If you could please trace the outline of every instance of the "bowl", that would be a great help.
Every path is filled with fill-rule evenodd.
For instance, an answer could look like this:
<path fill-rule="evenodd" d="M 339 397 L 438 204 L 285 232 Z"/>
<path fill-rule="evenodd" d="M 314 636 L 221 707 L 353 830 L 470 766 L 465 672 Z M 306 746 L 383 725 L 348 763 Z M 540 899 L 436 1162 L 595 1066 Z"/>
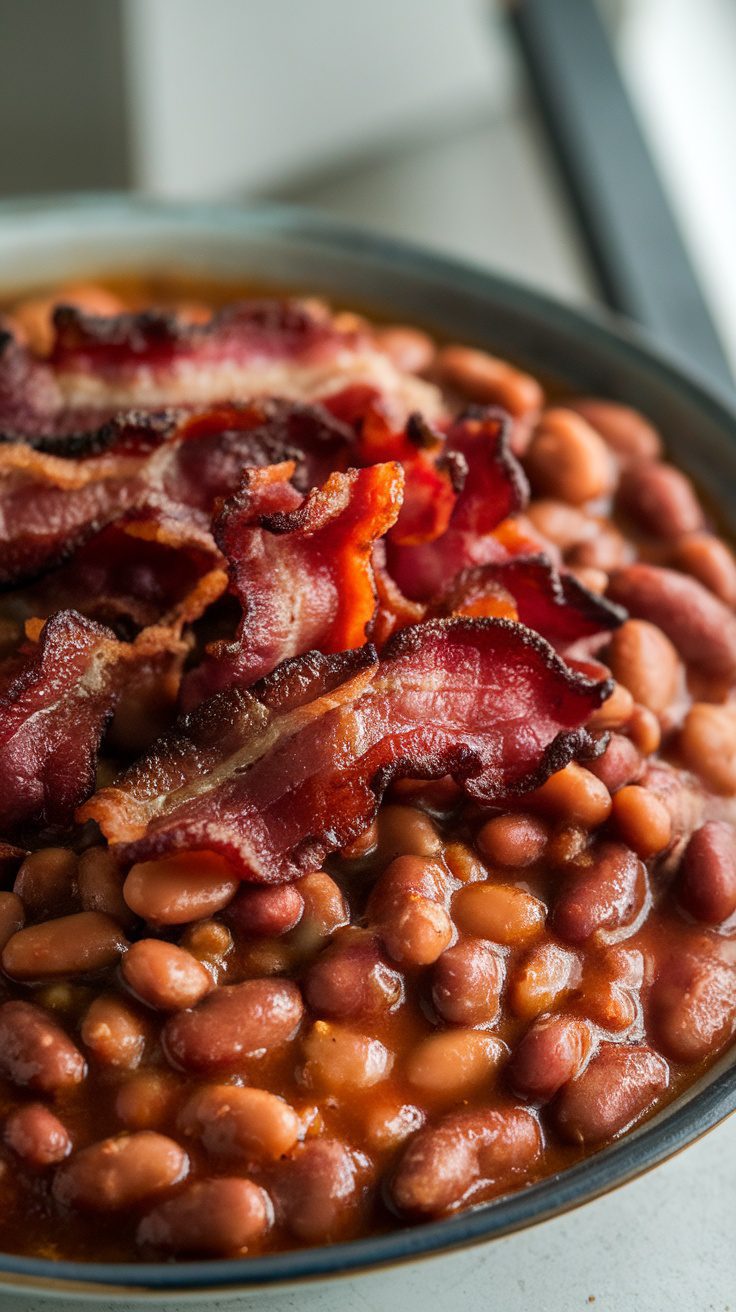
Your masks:
<path fill-rule="evenodd" d="M 663 430 L 670 452 L 720 508 L 726 523 L 736 523 L 736 399 L 713 389 L 682 362 L 660 352 L 645 337 L 607 316 L 577 310 L 478 268 L 339 225 L 317 214 L 287 208 L 161 203 L 126 197 L 86 197 L 0 203 L 0 290 L 6 295 L 62 280 L 138 272 L 202 275 L 322 295 L 391 320 L 417 323 L 441 335 L 497 351 L 571 387 L 621 400 L 641 409 Z M 589 1201 L 647 1171 L 696 1140 L 736 1109 L 736 1054 L 728 1052 L 682 1095 L 635 1131 L 568 1170 L 514 1194 L 450 1218 L 352 1242 L 240 1260 L 127 1264 L 80 1263 L 0 1254 L 0 1290 L 23 1290 L 61 1306 L 89 1300 L 107 1305 L 119 1301 L 178 1305 L 188 1298 L 222 1300 L 309 1281 L 317 1282 L 478 1244 L 546 1220 Z"/>

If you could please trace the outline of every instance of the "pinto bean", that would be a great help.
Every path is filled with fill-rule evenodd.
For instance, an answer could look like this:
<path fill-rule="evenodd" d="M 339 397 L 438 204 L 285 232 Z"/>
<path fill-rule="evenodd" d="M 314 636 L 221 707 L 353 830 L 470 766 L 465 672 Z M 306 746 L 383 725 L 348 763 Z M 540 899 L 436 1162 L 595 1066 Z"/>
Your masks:
<path fill-rule="evenodd" d="M 672 835 L 672 821 L 668 809 L 655 793 L 635 783 L 621 788 L 613 800 L 612 816 L 622 841 L 644 859 L 648 859 L 668 848 Z"/>
<path fill-rule="evenodd" d="M 584 964 L 581 985 L 573 994 L 577 1012 L 582 1012 L 590 1021 L 601 1029 L 617 1034 L 628 1031 L 637 1019 L 638 1009 L 637 1005 L 638 995 L 643 979 L 643 956 L 635 951 L 625 955 L 622 949 L 612 948 L 600 957 L 588 958 Z"/>
<path fill-rule="evenodd" d="M 680 752 L 685 763 L 713 791 L 727 795 L 736 794 L 736 707 L 729 705 L 724 706 L 695 702 L 687 713 L 679 739 Z"/>
<path fill-rule="evenodd" d="M 185 1178 L 189 1168 L 188 1157 L 182 1148 L 170 1138 L 152 1131 L 140 1131 L 135 1133 L 104 1139 L 78 1151 L 57 1171 L 52 1188 L 53 1196 L 59 1204 L 84 1210 L 110 1212 L 121 1211 L 140 1204 L 167 1190 Z"/>
<path fill-rule="evenodd" d="M 396 1009 L 403 999 L 404 994 L 402 976 L 388 964 L 382 955 L 378 938 L 374 934 L 347 931 L 346 937 L 337 939 L 319 955 L 306 974 L 303 987 L 307 1004 L 315 1014 L 333 1019 L 365 1018 L 383 1015 Z"/>
<path fill-rule="evenodd" d="M 66 1128 L 55 1114 L 41 1103 L 29 1103 L 16 1109 L 6 1119 L 3 1134 L 4 1142 L 29 1166 L 38 1169 L 57 1164 L 67 1157 L 71 1150 L 71 1138 Z"/>
<path fill-rule="evenodd" d="M 193 1010 L 175 1013 L 166 1023 L 162 1032 L 163 1047 L 172 1064 L 185 1070 L 204 1073 L 236 1069 L 246 1060 L 264 1050 L 274 1049 L 294 1038 L 303 1015 L 303 1005 L 299 989 L 292 981 L 281 979 L 251 979 L 240 984 L 218 988 L 202 1000 Z"/>
<path fill-rule="evenodd" d="M 292 933 L 291 941 L 302 951 L 315 951 L 339 929 L 349 923 L 350 913 L 347 902 L 337 883 L 323 870 L 305 876 L 298 881 L 295 887 L 302 899 L 304 907 L 301 918 Z"/>
<path fill-rule="evenodd" d="M 611 808 L 611 798 L 604 784 L 594 774 L 573 762 L 550 776 L 534 795 L 541 808 L 547 813 L 588 829 L 598 828 L 608 818 Z"/>
<path fill-rule="evenodd" d="M 88 1071 L 83 1056 L 62 1028 L 43 1011 L 31 1003 L 17 1000 L 0 1005 L 0 1075 L 14 1084 L 45 1093 L 51 1093 L 70 1088 L 82 1081 Z"/>
<path fill-rule="evenodd" d="M 672 845 L 670 850 L 677 853 L 695 829 L 702 823 L 704 816 L 704 795 L 702 789 L 680 771 L 663 761 L 648 762 L 641 782 L 663 802 L 670 814 L 672 825 Z"/>
<path fill-rule="evenodd" d="M 4 948 L 7 942 L 24 926 L 25 918 L 23 905 L 16 893 L 3 891 L 0 894 L 0 952 Z"/>
<path fill-rule="evenodd" d="M 714 926 L 719 925 L 736 913 L 736 831 L 732 825 L 725 822 L 709 821 L 694 833 L 687 844 L 680 867 L 679 883 L 679 898 L 682 905 L 695 919 Z"/>
<path fill-rule="evenodd" d="M 220 965 L 233 948 L 233 936 L 226 926 L 215 920 L 206 920 L 193 923 L 186 928 L 179 945 L 199 961 Z"/>
<path fill-rule="evenodd" d="M 544 398 L 542 388 L 537 380 L 504 360 L 482 351 L 459 345 L 448 345 L 438 352 L 436 363 L 441 379 L 453 386 L 473 400 L 483 403 L 498 404 L 516 419 L 540 411 Z"/>
<path fill-rule="evenodd" d="M 561 551 L 566 552 L 592 539 L 598 531 L 599 521 L 579 508 L 554 498 L 535 498 L 528 507 L 527 515 L 533 527 L 543 538 Z"/>
<path fill-rule="evenodd" d="M 575 505 L 599 498 L 611 492 L 616 483 L 616 468 L 608 448 L 597 432 L 578 413 L 563 407 L 555 407 L 544 412 L 535 431 L 525 458 L 525 465 L 533 490 L 540 495 L 555 497 Z"/>
<path fill-rule="evenodd" d="M 661 743 L 662 731 L 659 721 L 652 711 L 636 703 L 627 727 L 627 732 L 631 740 L 642 756 L 649 756 L 654 754 L 658 749 Z"/>
<path fill-rule="evenodd" d="M 424 1113 L 419 1107 L 398 1101 L 394 1098 L 387 1097 L 383 1099 L 372 1099 L 365 1111 L 364 1130 L 365 1142 L 369 1150 L 384 1152 L 397 1148 L 424 1124 Z"/>
<path fill-rule="evenodd" d="M 575 945 L 582 944 L 598 931 L 615 931 L 633 923 L 644 905 L 648 890 L 646 868 L 634 852 L 620 844 L 605 842 L 574 864 L 556 902 L 552 918 L 555 932 L 564 940 Z"/>
<path fill-rule="evenodd" d="M 263 1189 L 248 1179 L 221 1177 L 213 1179 L 194 1181 L 174 1197 L 159 1204 L 140 1221 L 136 1236 L 138 1244 L 181 1254 L 199 1254 L 222 1257 L 241 1254 L 259 1244 L 271 1226 L 272 1212 L 270 1200 Z"/>
<path fill-rule="evenodd" d="M 597 398 L 576 398 L 569 402 L 570 407 L 582 416 L 603 438 L 622 464 L 637 460 L 655 460 L 662 453 L 662 442 L 659 433 L 649 421 L 635 409 L 617 402 L 601 400 Z"/>
<path fill-rule="evenodd" d="M 123 876 L 118 862 L 107 849 L 100 847 L 88 848 L 79 858 L 77 876 L 81 905 L 84 910 L 101 912 L 110 916 L 128 930 L 135 923 L 136 918 L 125 901 L 123 894 Z"/>
<path fill-rule="evenodd" d="M 77 894 L 77 858 L 73 852 L 63 847 L 51 847 L 42 849 L 27 856 L 19 868 L 14 885 L 14 891 L 23 903 L 27 915 L 34 920 L 42 920 L 61 915 L 73 908 Z"/>
<path fill-rule="evenodd" d="M 609 598 L 624 605 L 632 615 L 644 617 L 663 631 L 674 645 L 683 659 L 714 678 L 733 679 L 736 675 L 736 616 L 717 598 L 695 579 L 672 570 L 644 563 L 638 563 L 624 568 L 613 575 L 609 589 Z M 643 699 L 632 689 L 638 701 Z"/>
<path fill-rule="evenodd" d="M 641 776 L 643 769 L 643 761 L 637 748 L 630 739 L 618 733 L 612 733 L 604 753 L 594 761 L 588 763 L 587 769 L 602 781 L 611 795 L 615 794 L 619 789 L 638 780 Z"/>
<path fill-rule="evenodd" d="M 445 951 L 438 959 L 433 969 L 432 1000 L 438 1014 L 448 1023 L 471 1026 L 492 1023 L 498 1014 L 505 972 L 504 960 L 484 939 L 466 938 Z"/>
<path fill-rule="evenodd" d="M 617 505 L 638 524 L 655 536 L 670 539 L 701 529 L 704 521 L 703 512 L 690 479 L 678 469 L 666 463 L 653 461 L 636 464 L 622 473 L 617 495 Z"/>
<path fill-rule="evenodd" d="M 618 729 L 627 724 L 634 707 L 634 700 L 632 695 L 623 684 L 615 682 L 611 693 L 600 706 L 588 718 L 588 725 L 591 729 L 600 730 Z"/>
<path fill-rule="evenodd" d="M 490 1082 L 493 1073 L 507 1054 L 507 1046 L 494 1035 L 478 1030 L 458 1027 L 428 1035 L 410 1051 L 405 1063 L 406 1076 L 410 1084 L 421 1091 L 424 1096 L 449 1104 L 460 1100 L 480 1090 Z"/>
<path fill-rule="evenodd" d="M 304 1039 L 304 1078 L 311 1087 L 317 1087 L 332 1093 L 369 1088 L 385 1079 L 393 1064 L 393 1054 L 379 1040 L 340 1025 L 324 1021 L 316 1021 Z"/>
<path fill-rule="evenodd" d="M 648 1047 L 603 1042 L 582 1073 L 566 1085 L 559 1096 L 554 1112 L 556 1125 L 563 1137 L 574 1143 L 590 1145 L 598 1144 L 617 1136 L 641 1118 L 669 1085 L 669 1069 L 665 1059 Z"/>
<path fill-rule="evenodd" d="M 665 713 L 675 699 L 682 682 L 682 667 L 674 646 L 659 628 L 645 620 L 629 619 L 614 633 L 605 656 L 614 677 L 630 691 L 635 700 L 658 715 Z"/>
<path fill-rule="evenodd" d="M 482 855 L 492 862 L 507 867 L 522 868 L 536 863 L 543 855 L 549 836 L 547 824 L 534 815 L 522 813 L 509 813 L 494 817 L 483 825 L 476 838 L 477 845 Z"/>
<path fill-rule="evenodd" d="M 142 939 L 132 945 L 122 958 L 121 971 L 124 981 L 134 995 L 149 1006 L 165 1011 L 193 1007 L 213 988 L 212 976 L 196 958 L 182 948 L 159 939 Z"/>
<path fill-rule="evenodd" d="M 198 1088 L 183 1107 L 178 1122 L 180 1130 L 186 1135 L 198 1137 L 208 1155 L 232 1163 L 258 1158 L 277 1159 L 292 1149 L 297 1141 L 301 1127 L 299 1117 L 284 1099 L 262 1089 L 229 1085 Z"/>
<path fill-rule="evenodd" d="M 613 571 L 621 568 L 634 559 L 635 553 L 632 545 L 616 526 L 609 521 L 598 517 L 593 523 L 593 531 L 586 539 L 571 547 L 566 557 L 567 564 L 574 569 L 584 568 L 602 570 L 608 575 Z"/>
<path fill-rule="evenodd" d="M 390 957 L 400 964 L 418 966 L 431 965 L 451 943 L 453 935 L 453 927 L 444 905 L 447 892 L 447 878 L 441 866 L 436 862 L 414 856 L 397 857 L 386 869 L 376 883 L 366 910 L 369 921 L 375 925 Z"/>
<path fill-rule="evenodd" d="M 734 554 L 724 542 L 713 534 L 705 532 L 695 532 L 682 537 L 674 546 L 670 562 L 674 568 L 691 575 L 729 607 L 736 605 L 736 560 Z"/>
<path fill-rule="evenodd" d="M 551 942 L 544 942 L 533 948 L 514 971 L 509 984 L 509 999 L 512 1011 L 521 1018 L 529 1020 L 552 1007 L 578 984 L 581 976 L 580 961 L 575 954 Z"/>
<path fill-rule="evenodd" d="M 512 1107 L 507 1109 L 482 1108 L 450 1114 L 440 1122 L 421 1131 L 410 1141 L 401 1158 L 391 1186 L 391 1198 L 400 1211 L 413 1214 L 440 1215 L 464 1198 L 474 1185 L 483 1180 L 502 1185 L 529 1167 L 542 1150 L 542 1138 L 538 1123 L 532 1114 L 524 1109 Z"/>
<path fill-rule="evenodd" d="M 374 329 L 373 338 L 379 350 L 386 354 L 401 372 L 414 373 L 422 373 L 431 366 L 437 348 L 431 337 L 420 330 L 406 325 L 392 325 Z"/>
<path fill-rule="evenodd" d="M 85 911 L 23 928 L 9 939 L 2 953 L 2 967 L 11 978 L 22 980 L 42 980 L 58 976 L 73 976 L 102 970 L 113 965 L 128 945 L 117 922 L 102 913 Z"/>
<path fill-rule="evenodd" d="M 304 900 L 298 889 L 291 885 L 281 885 L 273 887 L 248 887 L 241 889 L 228 908 L 227 919 L 243 934 L 258 937 L 274 937 L 286 933 L 297 925 L 304 911 Z"/>
<path fill-rule="evenodd" d="M 396 857 L 407 855 L 422 857 L 430 857 L 438 853 L 441 846 L 441 839 L 430 816 L 415 807 L 396 804 L 382 806 L 377 817 L 378 841 L 382 855 L 389 861 Z"/>
<path fill-rule="evenodd" d="M 207 918 L 229 904 L 239 885 L 225 862 L 220 858 L 208 853 L 186 853 L 134 865 L 129 872 L 123 887 L 124 900 L 134 913 L 153 924 L 180 924 Z"/>
<path fill-rule="evenodd" d="M 524 946 L 542 934 L 547 910 L 542 902 L 525 891 L 513 885 L 485 883 L 472 885 L 458 891 L 453 901 L 453 912 L 456 923 L 461 932 L 489 940 L 505 946 Z"/>
<path fill-rule="evenodd" d="M 147 1030 L 141 1019 L 123 999 L 112 994 L 103 994 L 93 1000 L 82 1022 L 81 1035 L 83 1042 L 101 1065 L 133 1070 L 141 1061 L 146 1046 Z"/>
<path fill-rule="evenodd" d="M 115 1111 L 118 1118 L 125 1127 L 133 1130 L 156 1129 L 168 1123 L 179 1092 L 179 1082 L 169 1070 L 144 1069 L 134 1073 L 119 1086 L 115 1101 Z"/>
<path fill-rule="evenodd" d="M 549 1101 L 559 1090 L 579 1073 L 590 1053 L 593 1041 L 590 1027 L 586 1022 L 575 1017 L 557 1014 L 538 1017 L 526 1032 L 512 1054 L 507 1070 L 511 1087 L 516 1094 L 526 1100 L 543 1103 Z"/>
<path fill-rule="evenodd" d="M 332 1138 L 318 1138 L 299 1145 L 280 1168 L 274 1181 L 274 1199 L 279 1216 L 294 1237 L 306 1243 L 320 1243 L 335 1239 L 350 1224 L 359 1200 L 359 1183 L 356 1163 L 349 1150 L 340 1140 Z"/>
<path fill-rule="evenodd" d="M 452 876 L 460 882 L 465 883 L 478 882 L 487 879 L 488 872 L 486 867 L 466 843 L 455 841 L 446 844 L 443 849 L 443 854 L 444 861 Z"/>
<path fill-rule="evenodd" d="M 736 966 L 721 956 L 718 946 L 706 940 L 701 943 L 695 942 L 691 950 L 674 953 L 661 965 L 651 998 L 652 1012 L 659 1042 L 664 1052 L 674 1060 L 688 1063 L 701 1060 L 717 1051 L 732 1035 L 736 1026 Z"/>

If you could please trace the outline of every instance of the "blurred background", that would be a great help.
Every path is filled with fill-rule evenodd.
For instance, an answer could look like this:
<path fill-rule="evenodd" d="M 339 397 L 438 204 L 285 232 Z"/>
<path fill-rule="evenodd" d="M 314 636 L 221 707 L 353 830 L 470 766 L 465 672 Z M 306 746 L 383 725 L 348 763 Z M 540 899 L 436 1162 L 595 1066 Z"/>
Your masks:
<path fill-rule="evenodd" d="M 600 298 L 600 282 L 562 176 L 508 4 L 475 0 L 200 0 L 0 0 L 0 111 L 6 127 L 0 152 L 0 192 L 7 195 L 81 189 L 127 188 L 167 198 L 271 198 L 309 205 L 375 229 L 473 259 L 578 302 Z M 601 14 L 621 75 L 726 351 L 736 365 L 736 259 L 732 258 L 736 187 L 733 140 L 736 129 L 736 1 L 716 0 L 581 0 Z M 566 0 L 536 0 L 535 10 L 571 10 Z"/>

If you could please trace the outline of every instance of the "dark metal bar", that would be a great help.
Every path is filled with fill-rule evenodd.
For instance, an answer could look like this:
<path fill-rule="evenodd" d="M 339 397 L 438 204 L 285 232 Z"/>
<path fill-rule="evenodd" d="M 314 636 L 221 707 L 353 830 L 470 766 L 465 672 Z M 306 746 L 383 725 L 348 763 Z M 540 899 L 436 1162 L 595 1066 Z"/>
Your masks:
<path fill-rule="evenodd" d="M 566 182 L 607 303 L 649 329 L 659 341 L 707 372 L 714 380 L 733 386 L 733 377 L 681 235 L 629 99 L 594 0 L 517 0 L 509 5 L 511 19 L 551 143 Z"/>

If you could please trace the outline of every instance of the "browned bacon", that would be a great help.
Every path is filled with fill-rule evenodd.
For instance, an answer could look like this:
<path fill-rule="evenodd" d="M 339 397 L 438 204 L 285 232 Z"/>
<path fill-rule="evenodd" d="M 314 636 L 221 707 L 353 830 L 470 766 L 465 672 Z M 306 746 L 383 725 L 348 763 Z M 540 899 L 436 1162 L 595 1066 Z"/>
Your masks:
<path fill-rule="evenodd" d="M 371 821 L 387 783 L 401 775 L 435 779 L 450 773 L 470 796 L 489 803 L 525 793 L 572 759 L 596 752 L 583 724 L 611 691 L 611 681 L 593 682 L 570 670 L 543 639 L 524 627 L 507 621 L 461 619 L 425 622 L 394 636 L 380 660 L 371 646 L 331 657 L 315 652 L 287 661 L 249 692 L 236 689 L 215 696 L 185 718 L 113 786 L 100 792 L 81 809 L 80 819 L 95 819 L 126 860 L 140 860 L 182 850 L 218 852 L 246 880 L 265 882 L 287 881 L 319 866 L 327 852 L 351 842 Z"/>
<path fill-rule="evenodd" d="M 384 463 L 331 474 L 323 486 L 302 498 L 289 482 L 294 464 L 288 464 L 247 471 L 240 491 L 226 505 L 215 523 L 215 536 L 230 565 L 231 584 L 242 605 L 242 617 L 235 641 L 212 644 L 205 659 L 184 683 L 184 705 L 189 707 L 233 683 L 246 688 L 285 659 L 316 648 L 327 654 L 361 646 L 367 640 L 376 609 L 376 593 L 371 556 L 373 543 L 389 529 L 401 507 L 403 472 L 399 463 Z"/>
<path fill-rule="evenodd" d="M 65 825 L 72 817 L 75 809 L 94 788 L 97 749 L 126 679 L 182 644 L 171 630 L 146 630 L 133 645 L 118 641 L 111 630 L 72 611 L 61 611 L 44 623 L 37 636 L 0 667 L 0 825 L 5 832 L 25 824 Z"/>

